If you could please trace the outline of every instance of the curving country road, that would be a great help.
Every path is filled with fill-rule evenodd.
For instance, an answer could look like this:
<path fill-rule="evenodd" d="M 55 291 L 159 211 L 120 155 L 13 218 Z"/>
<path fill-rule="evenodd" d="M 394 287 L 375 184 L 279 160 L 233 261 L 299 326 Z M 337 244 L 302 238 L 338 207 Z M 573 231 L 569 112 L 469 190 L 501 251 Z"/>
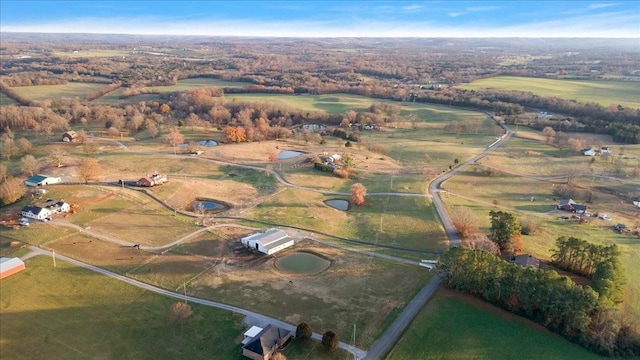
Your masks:
<path fill-rule="evenodd" d="M 396 319 L 374 343 L 368 351 L 363 360 L 376 360 L 381 359 L 389 352 L 411 322 L 437 289 L 441 281 L 440 275 L 435 275 L 427 284 L 410 302 Z M 446 233 L 450 241 L 450 246 L 460 246 L 460 238 L 455 228 L 452 223 L 444 205 L 439 196 L 442 184 L 447 180 L 470 164 L 473 164 L 487 155 L 512 137 L 513 133 L 505 124 L 499 124 L 505 130 L 505 134 L 490 146 L 479 154 L 448 172 L 435 179 L 429 186 L 429 191 L 439 216 L 443 224 Z"/>

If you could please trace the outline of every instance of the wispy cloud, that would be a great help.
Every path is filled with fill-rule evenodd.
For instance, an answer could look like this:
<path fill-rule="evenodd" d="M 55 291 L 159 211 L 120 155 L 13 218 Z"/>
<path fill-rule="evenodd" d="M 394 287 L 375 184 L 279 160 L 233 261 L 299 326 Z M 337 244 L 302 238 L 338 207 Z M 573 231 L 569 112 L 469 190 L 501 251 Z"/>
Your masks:
<path fill-rule="evenodd" d="M 595 4 L 591 4 L 587 7 L 589 10 L 605 8 L 619 5 L 616 3 L 597 3 Z"/>
<path fill-rule="evenodd" d="M 450 12 L 447 14 L 451 17 L 457 17 L 465 14 L 468 12 Z"/>
<path fill-rule="evenodd" d="M 474 6 L 472 7 L 467 7 L 465 10 L 469 12 L 478 12 L 493 11 L 498 10 L 501 8 L 498 6 Z"/>
<path fill-rule="evenodd" d="M 407 11 L 414 11 L 423 9 L 423 5 L 413 4 L 412 5 L 404 6 L 403 5 L 402 10 Z"/>

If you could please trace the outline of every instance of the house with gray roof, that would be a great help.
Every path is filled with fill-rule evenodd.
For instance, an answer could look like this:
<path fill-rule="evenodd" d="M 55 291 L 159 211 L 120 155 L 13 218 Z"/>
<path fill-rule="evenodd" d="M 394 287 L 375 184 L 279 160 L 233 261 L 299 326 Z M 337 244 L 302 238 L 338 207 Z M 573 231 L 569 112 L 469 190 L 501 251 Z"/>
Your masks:
<path fill-rule="evenodd" d="M 242 347 L 244 356 L 254 360 L 269 360 L 274 352 L 285 345 L 292 335 L 290 331 L 272 325 L 268 325 L 258 333 Z"/>

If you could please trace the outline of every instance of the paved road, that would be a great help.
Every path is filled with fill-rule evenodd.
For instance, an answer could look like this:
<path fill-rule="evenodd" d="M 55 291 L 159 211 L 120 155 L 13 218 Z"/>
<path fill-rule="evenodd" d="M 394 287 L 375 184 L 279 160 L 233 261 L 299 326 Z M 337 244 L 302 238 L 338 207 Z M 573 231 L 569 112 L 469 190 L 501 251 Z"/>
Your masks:
<path fill-rule="evenodd" d="M 412 300 L 394 322 L 385 331 L 376 341 L 368 351 L 364 360 L 378 360 L 383 358 L 392 348 L 417 314 L 424 306 L 440 284 L 441 280 L 440 276 L 436 275 L 430 281 Z M 440 198 L 439 194 L 442 183 L 447 180 L 470 164 L 473 164 L 491 152 L 513 136 L 512 132 L 506 125 L 501 125 L 505 130 L 505 134 L 484 151 L 457 167 L 435 179 L 429 186 L 429 191 L 439 216 L 443 224 L 446 233 L 450 241 L 450 246 L 460 246 L 460 238 Z"/>
<path fill-rule="evenodd" d="M 56 260 L 61 260 L 72 264 L 124 282 L 142 289 L 173 298 L 225 310 L 244 315 L 254 324 L 258 325 L 271 324 L 295 332 L 297 326 L 264 315 L 241 308 L 221 303 L 185 295 L 160 288 L 92 265 L 58 254 L 55 254 Z M 353 354 L 355 359 L 360 359 L 367 355 L 365 351 L 346 343 L 340 342 L 339 347 Z M 52 256 L 52 252 L 33 246 L 28 246 L 31 252 L 23 257 L 22 260 L 38 255 L 43 255 Z M 312 337 L 317 340 L 321 340 L 321 334 L 313 333 Z"/>

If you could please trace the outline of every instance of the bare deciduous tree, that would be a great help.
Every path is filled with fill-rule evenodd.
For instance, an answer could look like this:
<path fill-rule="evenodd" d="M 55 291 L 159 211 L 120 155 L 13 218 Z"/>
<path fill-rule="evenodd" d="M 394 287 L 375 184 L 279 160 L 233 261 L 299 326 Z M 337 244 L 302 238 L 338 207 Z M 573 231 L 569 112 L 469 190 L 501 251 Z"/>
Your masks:
<path fill-rule="evenodd" d="M 176 302 L 171 306 L 170 313 L 170 319 L 182 325 L 193 313 L 192 309 L 191 309 L 190 305 L 185 302 Z"/>
<path fill-rule="evenodd" d="M 26 155 L 31 153 L 33 146 L 31 142 L 27 139 L 23 137 L 23 138 L 18 139 L 17 143 L 18 147 L 23 155 Z"/>
<path fill-rule="evenodd" d="M 22 173 L 26 175 L 31 176 L 35 174 L 39 169 L 39 165 L 38 162 L 33 155 L 28 154 L 28 155 L 23 156 L 20 161 L 20 168 Z"/>
<path fill-rule="evenodd" d="M 468 208 L 464 207 L 456 207 L 452 213 L 451 219 L 454 226 L 458 232 L 461 238 L 465 239 L 469 237 L 478 231 L 475 225 L 477 223 L 477 219 L 473 211 Z"/>
<path fill-rule="evenodd" d="M 100 165 L 96 159 L 89 158 L 87 159 L 83 159 L 78 167 L 77 174 L 86 184 L 91 180 L 95 180 L 100 176 L 101 170 Z"/>
<path fill-rule="evenodd" d="M 170 145 L 174 148 L 174 155 L 176 152 L 176 147 L 184 142 L 184 137 L 180 132 L 178 128 L 174 127 L 171 127 L 165 137 L 165 138 Z"/>
<path fill-rule="evenodd" d="M 21 180 L 16 178 L 10 178 L 3 181 L 0 185 L 0 199 L 3 205 L 11 204 L 23 197 L 26 192 L 26 188 Z"/>
<path fill-rule="evenodd" d="M 364 204 L 367 191 L 366 187 L 363 184 L 359 183 L 355 183 L 351 188 L 351 198 L 354 204 L 359 206 Z"/>
<path fill-rule="evenodd" d="M 53 165 L 59 168 L 63 166 L 62 164 L 67 154 L 67 152 L 63 149 L 59 147 L 54 147 L 49 153 L 49 154 L 48 158 Z"/>

